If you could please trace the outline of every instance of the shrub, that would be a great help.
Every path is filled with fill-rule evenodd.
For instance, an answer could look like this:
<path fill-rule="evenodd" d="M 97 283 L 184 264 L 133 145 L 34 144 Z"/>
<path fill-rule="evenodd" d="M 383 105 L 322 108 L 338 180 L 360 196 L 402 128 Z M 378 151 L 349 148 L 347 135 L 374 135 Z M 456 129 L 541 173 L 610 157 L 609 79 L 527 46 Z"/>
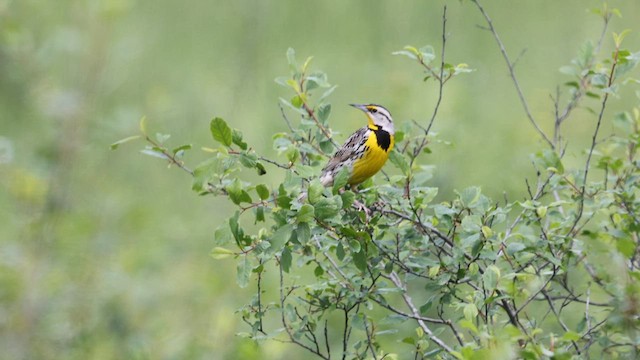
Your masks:
<path fill-rule="evenodd" d="M 488 14 L 477 1 L 471 1 L 485 18 L 487 28 L 498 44 L 527 117 L 542 139 L 543 146 L 532 158 L 537 177 L 527 184 L 528 198 L 518 201 L 489 199 L 478 187 L 465 188 L 448 201 L 434 202 L 438 189 L 428 185 L 435 171 L 420 160 L 436 137 L 430 132 L 448 81 L 470 70 L 466 65 L 446 63 L 446 7 L 443 16 L 441 49 L 407 47 L 394 54 L 407 56 L 425 71 L 424 79 L 438 87 L 437 103 L 427 123 L 404 122 L 396 135 L 397 146 L 390 156 L 394 175 L 382 174 L 384 181 L 367 181 L 357 189 L 345 189 L 346 176 L 339 177 L 331 188 L 323 188 L 316 176 L 337 145 L 332 136 L 329 96 L 334 89 L 323 72 L 312 70 L 310 58 L 298 65 L 293 49 L 286 52 L 291 74 L 275 80 L 291 92 L 290 99 L 280 99 L 283 118 L 290 131 L 273 135 L 273 143 L 281 158 L 276 160 L 260 155 L 244 141 L 241 130 L 230 128 L 222 118 L 214 118 L 210 125 L 211 136 L 220 146 L 209 150 L 212 157 L 191 170 L 181 158 L 191 145 L 168 147 L 165 136 L 153 137 L 147 134 L 144 118 L 141 123 L 142 136 L 149 144 L 142 152 L 168 161 L 192 175 L 194 192 L 227 197 L 238 209 L 217 232 L 213 258 L 235 258 L 238 286 L 256 286 L 255 296 L 238 311 L 250 329 L 245 335 L 258 340 L 271 339 L 293 343 L 322 358 L 381 358 L 399 353 L 400 343 L 412 348 L 416 358 L 570 358 L 574 356 L 637 357 L 640 302 L 638 234 L 640 230 L 640 162 L 637 157 L 640 134 L 640 108 L 612 115 L 606 111 L 611 97 L 616 96 L 631 79 L 627 76 L 640 60 L 640 56 L 621 47 L 626 32 L 613 35 L 615 50 L 609 58 L 599 53 L 609 22 L 617 10 L 605 7 L 597 12 L 603 20 L 603 35 L 596 43 L 587 42 L 572 63 L 560 70 L 571 78 L 564 84 L 570 100 L 562 102 L 558 94 L 554 99 L 554 133 L 546 134 L 531 113 L 516 76 L 513 60 L 509 57 Z M 577 107 L 587 101 L 593 103 L 591 141 L 579 167 L 566 167 L 563 160 L 567 142 L 562 132 Z M 262 176 L 270 167 L 284 173 L 284 180 L 276 185 L 250 182 L 242 175 L 246 168 Z M 604 139 L 599 132 L 602 122 L 612 120 L 619 134 Z M 280 289 L 263 285 L 274 275 Z"/>

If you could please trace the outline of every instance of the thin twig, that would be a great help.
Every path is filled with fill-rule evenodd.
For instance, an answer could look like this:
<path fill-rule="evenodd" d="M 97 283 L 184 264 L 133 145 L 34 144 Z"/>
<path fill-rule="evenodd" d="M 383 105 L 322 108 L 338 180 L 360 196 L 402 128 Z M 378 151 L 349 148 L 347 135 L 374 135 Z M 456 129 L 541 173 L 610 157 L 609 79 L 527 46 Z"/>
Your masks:
<path fill-rule="evenodd" d="M 553 302 L 546 291 L 546 290 L 541 291 L 542 295 L 546 298 L 550 308 L 554 315 L 555 315 L 556 319 L 565 332 L 566 332 L 570 331 L 568 327 L 561 318 L 553 303 Z M 580 355 L 581 351 L 577 344 L 574 340 L 570 340 L 575 349 L 578 355 Z"/>
<path fill-rule="evenodd" d="M 160 151 L 166 158 L 171 163 L 177 166 L 182 170 L 188 173 L 192 176 L 194 175 L 193 171 L 188 168 L 184 165 L 182 161 L 178 160 L 175 155 L 168 152 L 166 148 L 156 142 L 147 135 L 145 133 L 145 140 L 151 144 L 156 148 L 160 150 Z"/>
<path fill-rule="evenodd" d="M 285 301 L 286 297 L 284 294 L 284 283 L 282 266 L 279 266 L 280 284 L 280 295 L 281 317 L 281 321 L 285 330 L 289 337 L 291 342 L 301 347 L 318 356 L 323 359 L 329 360 L 329 357 L 326 356 L 318 351 L 296 339 L 293 334 L 291 329 L 286 320 L 285 315 Z"/>
<path fill-rule="evenodd" d="M 282 105 L 283 104 L 279 102 L 279 106 L 282 117 L 285 122 L 291 133 L 294 133 L 295 131 L 290 121 L 286 115 L 286 114 Z"/>
<path fill-rule="evenodd" d="M 506 50 L 495 28 L 491 19 L 478 1 L 479 0 L 472 0 L 476 5 L 488 24 L 488 30 L 491 32 L 499 47 L 502 55 L 508 67 L 509 73 L 518 94 L 519 99 L 527 116 L 527 117 L 535 129 L 544 140 L 553 148 L 555 147 L 553 143 L 542 130 L 537 123 L 530 110 L 527 102 L 515 73 L 514 64 L 510 59 Z"/>
<path fill-rule="evenodd" d="M 339 144 L 335 141 L 327 129 L 321 124 L 314 111 L 307 103 L 306 101 L 303 101 L 303 107 L 304 109 L 312 120 L 314 121 L 316 125 L 321 131 L 325 136 L 332 144 L 336 149 L 340 148 Z"/>
<path fill-rule="evenodd" d="M 597 120 L 596 127 L 592 136 L 592 140 L 585 165 L 580 194 L 579 193 L 580 199 L 578 205 L 578 212 L 571 228 L 567 234 L 567 236 L 572 235 L 582 217 L 584 209 L 584 202 L 586 194 L 586 186 L 590 167 L 590 163 L 597 143 L 597 139 L 609 96 L 609 90 L 604 93 L 599 114 Z M 614 53 L 613 60 L 609 74 L 609 77 L 607 87 L 610 88 L 613 84 L 616 67 L 618 62 L 619 46 L 617 45 Z"/>
<path fill-rule="evenodd" d="M 443 324 L 447 325 L 451 322 L 449 320 L 445 320 L 420 316 L 418 316 L 404 312 L 396 308 L 381 300 L 374 297 L 369 298 L 379 305 L 397 314 L 409 319 L 418 320 L 431 323 L 438 324 Z"/>
<path fill-rule="evenodd" d="M 443 95 L 443 91 L 444 81 L 443 77 L 444 73 L 445 58 L 446 40 L 446 25 L 447 19 L 446 15 L 447 9 L 446 4 L 443 8 L 442 25 L 442 42 L 441 57 L 440 76 L 437 78 L 439 82 L 439 87 L 438 98 L 428 125 L 425 131 L 425 136 L 428 135 L 439 109 Z"/>
<path fill-rule="evenodd" d="M 389 277 L 395 286 L 403 290 L 402 297 L 405 303 L 409 308 L 411 312 L 415 317 L 419 317 L 419 312 L 413 303 L 412 299 L 407 292 L 406 287 L 395 272 L 392 272 Z M 423 320 L 418 319 L 417 321 L 419 325 L 422 329 L 430 338 L 430 339 L 448 353 L 452 355 L 454 352 L 452 348 L 448 346 L 445 342 L 435 335 L 433 332 Z"/>
<path fill-rule="evenodd" d="M 362 314 L 363 318 L 363 322 L 367 339 L 367 346 L 370 350 L 372 355 L 373 360 L 377 360 L 377 356 L 374 349 L 373 344 L 372 338 L 373 328 L 371 330 L 371 335 L 370 333 L 366 315 Z"/>

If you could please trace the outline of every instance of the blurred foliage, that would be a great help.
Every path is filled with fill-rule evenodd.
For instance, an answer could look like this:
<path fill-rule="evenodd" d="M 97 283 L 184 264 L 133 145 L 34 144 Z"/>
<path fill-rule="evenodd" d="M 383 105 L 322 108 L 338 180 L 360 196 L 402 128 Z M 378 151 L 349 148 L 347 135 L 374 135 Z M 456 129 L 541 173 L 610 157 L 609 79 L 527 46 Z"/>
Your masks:
<path fill-rule="evenodd" d="M 255 291 L 250 287 L 242 290 L 228 282 L 237 265 L 230 261 L 214 261 L 206 254 L 214 245 L 214 232 L 234 210 L 225 200 L 189 196 L 184 176 L 132 155 L 132 151 L 108 152 L 109 143 L 137 130 L 138 120 L 146 114 L 148 134 L 157 142 L 156 130 L 171 133 L 172 150 L 184 144 L 176 139 L 189 139 L 192 143 L 184 158 L 196 164 L 212 155 L 200 148 L 213 146 L 208 126 L 214 114 L 230 121 L 229 127 L 242 130 L 248 149 L 246 162 L 257 168 L 258 153 L 275 159 L 271 133 L 287 131 L 277 101 L 284 93 L 272 79 L 287 70 L 281 58 L 288 46 L 315 56 L 314 63 L 331 75 L 331 83 L 339 85 L 331 95 L 333 107 L 329 121 L 339 142 L 362 123 L 343 103 L 380 101 L 390 108 L 397 123 L 426 122 L 437 97 L 437 89 L 414 79 L 425 74 L 390 54 L 408 44 L 438 44 L 442 2 L 372 3 L 363 0 L 348 2 L 250 1 L 181 3 L 172 1 L 94 0 L 31 1 L 0 0 L 0 294 L 0 344 L 5 358 L 291 358 L 304 353 L 286 344 L 265 341 L 259 346 L 235 333 L 248 331 L 233 312 Z M 454 190 L 481 183 L 484 194 L 497 199 L 506 193 L 511 201 L 526 196 L 525 176 L 536 177 L 526 157 L 542 147 L 534 130 L 527 124 L 500 55 L 490 35 L 475 26 L 484 22 L 470 2 L 450 2 L 448 58 L 457 63 L 463 60 L 476 71 L 448 85 L 434 129 L 440 139 L 420 161 L 436 166 L 429 187 L 439 188 L 436 202 L 454 197 Z M 515 54 L 526 48 L 516 67 L 532 111 L 545 131 L 552 132 L 554 115 L 548 108 L 556 86 L 577 75 L 565 67 L 586 40 L 599 37 L 600 21 L 585 10 L 602 7 L 600 1 L 518 2 L 509 7 L 488 0 L 486 5 L 508 49 Z M 562 163 L 568 169 L 582 164 L 582 150 L 589 146 L 596 99 L 575 111 L 576 121 L 562 133 L 569 141 Z M 637 99 L 629 92 L 611 98 L 606 112 L 623 114 L 603 121 L 602 139 L 614 132 L 613 123 L 628 127 Z M 637 26 L 638 2 L 612 2 L 622 15 L 609 29 L 618 33 Z M 260 180 L 267 185 L 282 182 L 285 172 L 269 171 L 270 164 L 263 164 L 269 172 Z M 595 166 L 623 169 L 615 157 L 605 153 Z M 636 31 L 626 36 L 626 48 L 638 50 L 640 42 Z M 608 40 L 600 53 L 611 53 L 615 46 Z M 628 219 L 612 217 L 619 228 Z M 253 182 L 259 173 L 254 172 L 244 180 Z M 267 285 L 278 286 L 275 278 Z"/>

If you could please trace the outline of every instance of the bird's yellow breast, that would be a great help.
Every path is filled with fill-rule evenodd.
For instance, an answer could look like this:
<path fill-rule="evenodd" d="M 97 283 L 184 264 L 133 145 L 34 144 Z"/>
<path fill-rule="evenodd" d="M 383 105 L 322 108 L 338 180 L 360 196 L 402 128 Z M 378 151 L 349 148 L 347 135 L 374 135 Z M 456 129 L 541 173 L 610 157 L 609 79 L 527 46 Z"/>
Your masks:
<path fill-rule="evenodd" d="M 374 131 L 368 131 L 368 138 L 364 144 L 365 150 L 362 157 L 354 162 L 352 173 L 348 182 L 351 185 L 356 185 L 364 181 L 378 172 L 388 159 L 388 153 L 393 149 L 394 143 L 394 136 L 389 133 L 390 140 L 387 148 L 386 149 L 380 146 L 378 139 Z"/>

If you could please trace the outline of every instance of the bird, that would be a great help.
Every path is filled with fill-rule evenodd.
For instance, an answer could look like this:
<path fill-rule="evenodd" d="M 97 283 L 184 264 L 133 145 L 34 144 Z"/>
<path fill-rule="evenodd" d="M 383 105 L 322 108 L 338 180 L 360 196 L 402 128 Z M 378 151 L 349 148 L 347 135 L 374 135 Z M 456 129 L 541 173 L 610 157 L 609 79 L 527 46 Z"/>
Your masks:
<path fill-rule="evenodd" d="M 349 172 L 348 184 L 353 188 L 366 180 L 375 174 L 382 168 L 394 146 L 394 124 L 390 112 L 384 106 L 373 104 L 349 104 L 352 106 L 363 111 L 367 117 L 368 124 L 353 133 L 327 163 L 321 172 L 320 181 L 325 187 L 332 186 L 336 175 L 345 167 Z"/>

